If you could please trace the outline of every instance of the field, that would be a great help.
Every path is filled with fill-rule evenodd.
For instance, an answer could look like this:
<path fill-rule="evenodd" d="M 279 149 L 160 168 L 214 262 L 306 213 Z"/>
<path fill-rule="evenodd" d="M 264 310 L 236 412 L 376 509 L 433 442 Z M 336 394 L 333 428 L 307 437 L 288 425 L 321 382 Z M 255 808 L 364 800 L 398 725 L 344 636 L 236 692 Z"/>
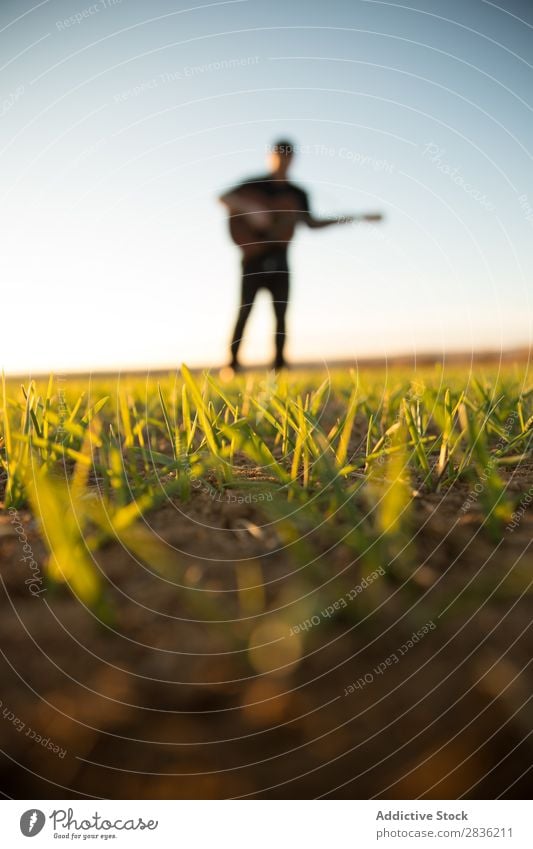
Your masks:
<path fill-rule="evenodd" d="M 525 363 L 502 365 L 398 367 L 387 369 L 247 373 L 228 382 L 186 369 L 164 376 L 68 378 L 3 383 L 0 458 L 2 616 L 0 622 L 2 677 L 0 740 L 3 792 L 17 798 L 89 797 L 120 798 L 372 798 L 525 798 L 531 783 L 533 714 L 530 628 L 532 619 L 533 385 Z"/>

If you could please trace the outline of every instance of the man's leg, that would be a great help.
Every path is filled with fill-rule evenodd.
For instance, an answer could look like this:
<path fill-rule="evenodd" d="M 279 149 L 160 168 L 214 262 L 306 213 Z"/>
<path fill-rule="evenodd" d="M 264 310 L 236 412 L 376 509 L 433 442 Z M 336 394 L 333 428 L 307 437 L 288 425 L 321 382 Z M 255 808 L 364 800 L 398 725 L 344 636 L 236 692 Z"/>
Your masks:
<path fill-rule="evenodd" d="M 245 266 L 243 269 L 241 288 L 241 301 L 231 343 L 231 363 L 232 367 L 238 367 L 238 353 L 243 336 L 246 323 L 250 315 L 255 297 L 257 293 L 255 278 L 254 274 L 247 274 Z"/>
<path fill-rule="evenodd" d="M 286 339 L 286 325 L 285 321 L 289 294 L 289 274 L 288 270 L 277 273 L 272 281 L 271 289 L 273 300 L 273 305 L 276 323 L 275 340 L 275 357 L 274 368 L 281 368 L 286 365 L 284 354 Z"/>

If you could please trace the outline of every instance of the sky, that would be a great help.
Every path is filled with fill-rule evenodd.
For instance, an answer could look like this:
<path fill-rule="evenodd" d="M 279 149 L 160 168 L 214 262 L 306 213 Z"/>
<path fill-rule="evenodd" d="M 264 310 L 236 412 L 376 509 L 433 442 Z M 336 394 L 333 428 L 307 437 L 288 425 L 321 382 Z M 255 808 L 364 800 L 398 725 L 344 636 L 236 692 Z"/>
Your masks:
<path fill-rule="evenodd" d="M 291 178 L 309 191 L 315 215 L 334 215 L 362 211 L 383 211 L 385 223 L 299 231 L 291 248 L 292 273 L 288 355 L 292 362 L 530 345 L 531 336 L 531 270 L 533 266 L 533 3 L 522 0 L 416 0 L 400 3 L 377 0 L 233 0 L 209 3 L 131 0 L 2 0 L 0 7 L 0 200 L 2 305 L 1 366 L 9 373 L 212 365 L 224 363 L 239 295 L 239 256 L 228 237 L 226 215 L 216 196 L 243 178 L 265 172 L 268 147 L 278 136 L 292 138 L 298 147 Z M 265 291 L 257 300 L 243 347 L 244 362 L 268 362 L 273 353 L 273 316 Z"/>

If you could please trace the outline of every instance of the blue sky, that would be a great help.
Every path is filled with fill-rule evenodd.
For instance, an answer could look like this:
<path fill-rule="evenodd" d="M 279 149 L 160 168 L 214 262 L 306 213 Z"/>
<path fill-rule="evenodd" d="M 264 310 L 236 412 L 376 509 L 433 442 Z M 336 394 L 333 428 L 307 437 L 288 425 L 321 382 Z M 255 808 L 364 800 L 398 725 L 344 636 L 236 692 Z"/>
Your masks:
<path fill-rule="evenodd" d="M 1 224 L 5 245 L 0 258 L 8 323 L 3 327 L 2 366 L 8 371 L 223 363 L 238 298 L 238 256 L 228 239 L 224 210 L 216 203 L 216 193 L 240 179 L 263 171 L 267 145 L 278 136 L 290 136 L 300 147 L 292 178 L 308 189 L 317 215 L 383 209 L 387 220 L 381 228 L 358 226 L 299 233 L 291 249 L 293 266 L 289 356 L 294 360 L 529 344 L 531 332 L 531 272 L 533 256 L 533 64 L 533 7 L 525 2 L 419 0 L 413 5 L 361 0 L 333 0 L 329 3 L 247 0 L 213 3 L 125 0 L 4 2 L 0 14 L 1 65 Z M 243 351 L 245 361 L 266 361 L 271 356 L 273 325 L 266 293 L 257 302 Z"/>

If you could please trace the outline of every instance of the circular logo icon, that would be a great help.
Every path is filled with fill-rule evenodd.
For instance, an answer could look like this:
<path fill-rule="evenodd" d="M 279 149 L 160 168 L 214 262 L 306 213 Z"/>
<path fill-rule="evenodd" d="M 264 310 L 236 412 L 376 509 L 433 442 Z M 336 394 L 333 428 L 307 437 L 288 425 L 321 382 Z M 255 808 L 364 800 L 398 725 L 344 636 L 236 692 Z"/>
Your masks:
<path fill-rule="evenodd" d="M 41 810 L 35 809 L 30 809 L 23 813 L 20 819 L 20 828 L 23 835 L 28 837 L 32 837 L 38 834 L 44 826 L 46 819 L 45 815 Z"/>

